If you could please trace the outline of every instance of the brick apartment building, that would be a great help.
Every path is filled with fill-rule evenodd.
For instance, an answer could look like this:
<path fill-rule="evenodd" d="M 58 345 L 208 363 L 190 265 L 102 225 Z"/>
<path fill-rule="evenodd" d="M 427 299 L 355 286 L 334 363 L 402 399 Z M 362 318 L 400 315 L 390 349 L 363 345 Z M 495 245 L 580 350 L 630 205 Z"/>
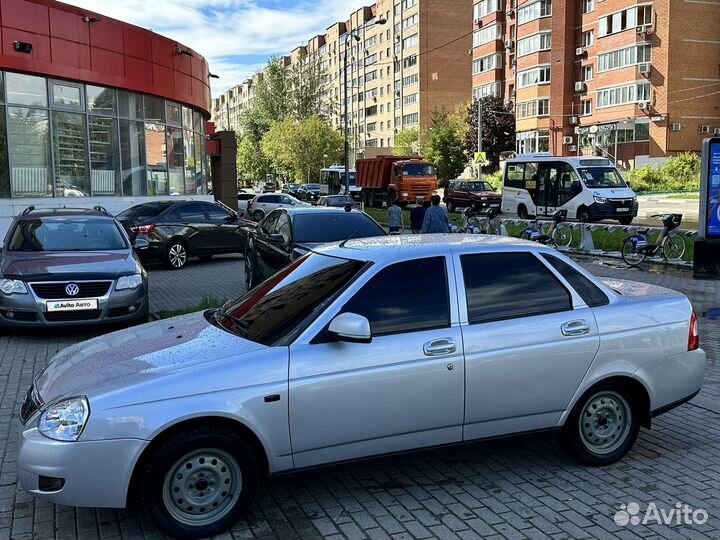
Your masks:
<path fill-rule="evenodd" d="M 217 98 L 212 99 L 211 108 L 212 119 L 218 130 L 223 130 L 240 131 L 240 120 L 242 112 L 253 105 L 256 85 L 263 74 L 259 73 L 252 78 L 248 79 L 228 90 Z"/>
<path fill-rule="evenodd" d="M 699 150 L 702 139 L 720 131 L 720 5 L 717 0 L 656 0 L 650 3 L 619 0 L 483 0 L 473 5 L 473 96 L 500 95 L 515 104 L 518 153 L 547 151 L 561 155 L 592 154 L 616 156 L 620 165 L 630 167 L 686 150 Z"/>
<path fill-rule="evenodd" d="M 333 105 L 330 112 L 331 123 L 341 131 L 343 126 L 343 67 L 346 53 L 348 68 L 348 93 L 347 106 L 349 131 L 352 143 L 351 162 L 358 158 L 390 153 L 396 134 L 405 129 L 428 125 L 433 111 L 443 108 L 451 112 L 468 101 L 471 84 L 472 23 L 466 15 L 472 10 L 472 0 L 378 0 L 374 5 L 362 8 L 350 14 L 346 21 L 334 23 L 323 34 L 315 36 L 282 59 L 292 65 L 306 61 L 317 61 L 325 76 L 328 101 Z M 241 111 L 252 103 L 253 81 L 247 81 L 213 100 L 212 109 L 213 119 L 221 130 L 229 125 L 233 130 Z"/>

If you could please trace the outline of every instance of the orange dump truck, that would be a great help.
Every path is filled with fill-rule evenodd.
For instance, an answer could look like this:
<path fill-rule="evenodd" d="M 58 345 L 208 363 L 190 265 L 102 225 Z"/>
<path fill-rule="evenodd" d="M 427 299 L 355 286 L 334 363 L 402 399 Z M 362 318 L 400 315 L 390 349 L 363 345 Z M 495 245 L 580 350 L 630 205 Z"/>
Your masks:
<path fill-rule="evenodd" d="M 376 158 L 357 160 L 355 166 L 357 173 L 357 187 L 361 188 L 361 198 L 366 205 L 372 207 L 381 207 L 384 203 L 391 204 L 396 197 L 402 206 L 427 200 L 437 191 L 437 173 L 434 164 L 417 157 L 380 156 Z"/>

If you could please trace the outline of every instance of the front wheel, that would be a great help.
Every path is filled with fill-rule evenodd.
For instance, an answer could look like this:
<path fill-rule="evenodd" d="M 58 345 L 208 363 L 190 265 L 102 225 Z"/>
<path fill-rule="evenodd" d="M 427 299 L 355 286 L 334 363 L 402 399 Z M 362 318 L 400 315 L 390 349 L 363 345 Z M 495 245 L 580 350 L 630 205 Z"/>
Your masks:
<path fill-rule="evenodd" d="M 632 266 L 636 266 L 643 262 L 646 256 L 644 252 L 637 251 L 635 243 L 628 237 L 623 243 L 621 254 L 622 258 L 626 264 Z"/>
<path fill-rule="evenodd" d="M 235 524 L 252 502 L 258 482 L 259 470 L 254 453 L 242 440 L 229 430 L 208 426 L 204 426 L 183 431 L 179 436 L 167 442 L 153 454 L 142 472 L 139 500 L 141 507 L 163 532 L 173 538 L 192 539 L 216 535 L 225 531 Z"/>
<path fill-rule="evenodd" d="M 662 247 L 664 257 L 668 260 L 678 260 L 682 258 L 685 253 L 686 247 L 685 239 L 679 235 L 673 235 L 668 237 L 667 237 Z"/>
<path fill-rule="evenodd" d="M 629 225 L 632 223 L 633 219 L 633 217 L 629 216 L 627 217 L 623 217 L 618 219 L 619 223 L 625 226 Z"/>
<path fill-rule="evenodd" d="M 611 464 L 623 458 L 631 450 L 639 432 L 639 412 L 635 406 L 630 393 L 623 388 L 613 384 L 604 384 L 597 387 L 579 401 L 564 428 L 564 436 L 567 448 L 580 462 L 594 466 L 603 466 Z"/>
<path fill-rule="evenodd" d="M 568 226 L 560 225 L 553 231 L 552 240 L 557 247 L 563 247 L 561 248 L 569 247 L 572 241 L 572 231 Z"/>

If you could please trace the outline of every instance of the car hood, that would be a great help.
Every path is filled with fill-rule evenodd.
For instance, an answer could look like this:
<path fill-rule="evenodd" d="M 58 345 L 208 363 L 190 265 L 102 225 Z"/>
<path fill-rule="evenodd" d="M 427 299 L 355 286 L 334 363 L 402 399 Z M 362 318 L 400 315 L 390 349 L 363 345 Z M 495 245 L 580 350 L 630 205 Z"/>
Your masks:
<path fill-rule="evenodd" d="M 56 279 L 86 279 L 113 278 L 121 275 L 135 272 L 138 264 L 131 251 L 90 252 L 4 252 L 0 264 L 0 272 L 4 277 L 15 278 L 26 280 L 51 278 Z"/>
<path fill-rule="evenodd" d="M 626 188 L 590 188 L 594 196 L 603 197 L 611 199 L 624 199 L 631 198 L 635 197 L 635 193 L 630 188 L 624 187 Z"/>
<path fill-rule="evenodd" d="M 56 355 L 51 362 L 35 379 L 36 392 L 45 403 L 50 403 L 66 397 L 81 395 L 91 396 L 116 388 L 130 386 L 203 364 L 265 348 L 261 345 L 238 337 L 216 327 L 209 323 L 202 312 L 155 322 L 123 330 L 102 336 L 68 347 Z"/>
<path fill-rule="evenodd" d="M 471 191 L 470 193 L 471 195 L 481 197 L 479 196 L 486 197 L 497 198 L 501 198 L 501 194 L 497 192 L 491 191 Z"/>

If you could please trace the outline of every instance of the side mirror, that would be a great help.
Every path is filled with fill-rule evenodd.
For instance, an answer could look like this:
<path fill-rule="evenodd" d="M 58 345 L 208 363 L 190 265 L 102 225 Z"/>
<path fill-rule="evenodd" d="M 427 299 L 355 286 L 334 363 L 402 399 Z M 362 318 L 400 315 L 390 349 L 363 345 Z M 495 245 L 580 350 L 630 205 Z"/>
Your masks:
<path fill-rule="evenodd" d="M 269 242 L 275 244 L 284 244 L 285 242 L 283 235 L 279 234 L 271 234 L 269 238 Z"/>
<path fill-rule="evenodd" d="M 238 220 L 238 216 L 236 215 L 230 215 L 226 217 L 225 216 L 224 221 L 227 223 L 234 223 Z"/>
<path fill-rule="evenodd" d="M 362 343 L 364 344 L 371 343 L 372 339 L 370 324 L 366 317 L 352 313 L 342 313 L 334 318 L 331 322 L 328 328 L 328 332 L 339 340 L 352 343 Z"/>
<path fill-rule="evenodd" d="M 143 238 L 136 238 L 132 244 L 134 249 L 137 251 L 140 250 L 144 250 L 150 247 L 150 245 L 149 241 Z"/>

